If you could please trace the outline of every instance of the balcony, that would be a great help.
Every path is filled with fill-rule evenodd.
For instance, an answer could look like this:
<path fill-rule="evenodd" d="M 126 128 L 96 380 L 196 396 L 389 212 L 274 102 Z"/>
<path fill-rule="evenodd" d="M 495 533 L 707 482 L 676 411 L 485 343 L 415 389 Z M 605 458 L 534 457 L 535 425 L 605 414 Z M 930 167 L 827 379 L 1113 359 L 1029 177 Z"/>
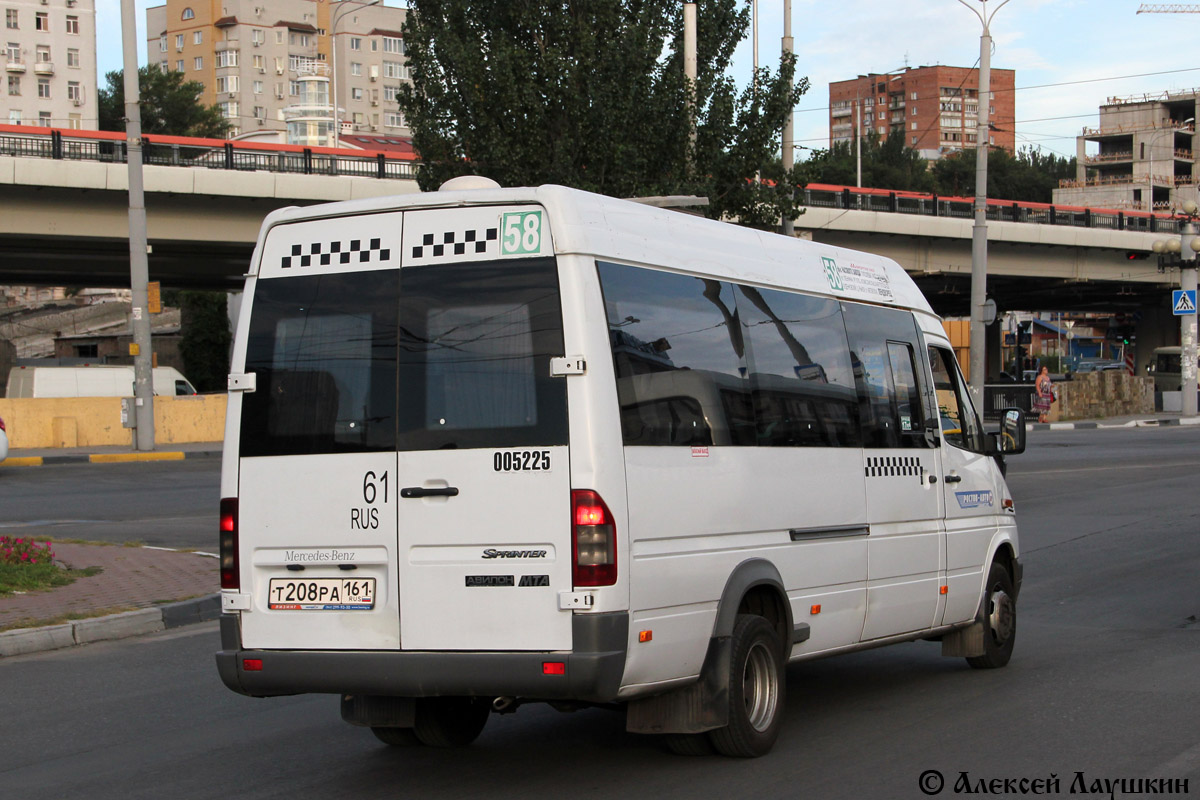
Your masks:
<path fill-rule="evenodd" d="M 34 72 L 39 75 L 54 75 L 54 67 L 53 62 L 46 62 L 36 62 L 34 66 Z"/>
<path fill-rule="evenodd" d="M 835 118 L 844 117 L 848 117 L 852 113 L 852 109 L 848 107 L 840 107 L 831 109 L 831 117 Z"/>
<path fill-rule="evenodd" d="M 1091 155 L 1087 155 L 1084 160 L 1086 164 L 1103 164 L 1114 163 L 1133 160 L 1133 155 L 1132 151 L 1121 151 L 1119 152 L 1114 152 Z"/>
<path fill-rule="evenodd" d="M 23 62 L 14 60 L 8 60 L 6 66 L 6 71 L 9 73 L 26 73 L 26 66 Z"/>

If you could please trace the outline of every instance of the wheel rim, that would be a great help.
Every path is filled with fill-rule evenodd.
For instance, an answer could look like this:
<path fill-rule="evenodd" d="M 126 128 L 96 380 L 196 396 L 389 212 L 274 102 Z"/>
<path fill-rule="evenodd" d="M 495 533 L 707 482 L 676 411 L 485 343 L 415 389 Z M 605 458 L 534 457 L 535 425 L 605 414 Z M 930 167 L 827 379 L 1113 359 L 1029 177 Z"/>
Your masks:
<path fill-rule="evenodd" d="M 993 637 L 997 643 L 1003 645 L 1012 635 L 1015 623 L 1015 610 L 1012 598 L 1002 589 L 997 587 L 993 589 L 991 600 L 991 608 L 989 616 L 989 626 Z"/>
<path fill-rule="evenodd" d="M 778 700 L 777 664 L 766 646 L 761 643 L 756 643 L 747 656 L 743 676 L 743 694 L 747 719 L 752 727 L 759 732 L 765 731 L 771 724 L 775 716 Z"/>

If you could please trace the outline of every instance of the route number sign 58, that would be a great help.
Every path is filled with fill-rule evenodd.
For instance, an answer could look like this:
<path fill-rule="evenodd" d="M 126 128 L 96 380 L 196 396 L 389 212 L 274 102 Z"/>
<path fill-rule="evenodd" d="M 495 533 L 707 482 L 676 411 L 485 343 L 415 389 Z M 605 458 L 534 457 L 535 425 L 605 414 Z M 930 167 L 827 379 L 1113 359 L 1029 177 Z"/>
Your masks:
<path fill-rule="evenodd" d="M 516 255 L 537 254 L 541 252 L 542 226 L 542 211 L 537 211 L 505 213 L 502 220 L 501 247 L 501 255 Z"/>

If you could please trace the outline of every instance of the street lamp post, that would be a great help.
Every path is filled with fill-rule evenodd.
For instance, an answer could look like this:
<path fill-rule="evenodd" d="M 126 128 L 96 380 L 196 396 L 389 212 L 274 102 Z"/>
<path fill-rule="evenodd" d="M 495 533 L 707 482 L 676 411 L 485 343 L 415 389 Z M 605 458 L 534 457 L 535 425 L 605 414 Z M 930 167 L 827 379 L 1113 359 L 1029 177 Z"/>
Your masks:
<path fill-rule="evenodd" d="M 986 208 L 987 182 L 987 158 L 989 142 L 990 68 L 991 43 L 990 24 L 995 15 L 1010 0 L 1003 0 L 989 15 L 986 0 L 979 0 L 982 12 L 964 0 L 957 0 L 978 16 L 982 26 L 980 45 L 976 156 L 976 194 L 974 204 L 974 222 L 972 242 L 972 260 L 970 306 L 970 335 L 969 378 L 970 390 L 978 407 L 982 406 L 985 375 L 985 326 L 984 319 L 986 296 L 987 257 L 987 231 Z"/>
<path fill-rule="evenodd" d="M 336 31 L 338 23 L 342 21 L 347 13 L 380 4 L 383 0 L 372 0 L 366 3 L 360 3 L 353 0 L 341 0 L 331 13 L 331 22 L 330 27 L 332 67 L 331 72 L 331 89 L 334 123 L 334 149 L 340 145 L 340 120 L 337 90 L 337 78 L 339 71 L 337 60 Z M 343 4 L 347 5 L 346 9 L 342 9 Z"/>
<path fill-rule="evenodd" d="M 1152 248 L 1159 256 L 1159 268 L 1179 267 L 1181 289 L 1191 293 L 1194 299 L 1197 286 L 1197 254 L 1200 250 L 1200 239 L 1197 235 L 1196 222 L 1200 217 L 1200 209 L 1195 202 L 1189 200 L 1183 204 L 1183 210 L 1175 215 L 1180 222 L 1180 238 L 1154 242 Z M 1196 416 L 1198 411 L 1197 404 L 1197 316 L 1193 307 L 1193 313 L 1180 315 L 1181 361 L 1181 413 L 1186 416 Z"/>

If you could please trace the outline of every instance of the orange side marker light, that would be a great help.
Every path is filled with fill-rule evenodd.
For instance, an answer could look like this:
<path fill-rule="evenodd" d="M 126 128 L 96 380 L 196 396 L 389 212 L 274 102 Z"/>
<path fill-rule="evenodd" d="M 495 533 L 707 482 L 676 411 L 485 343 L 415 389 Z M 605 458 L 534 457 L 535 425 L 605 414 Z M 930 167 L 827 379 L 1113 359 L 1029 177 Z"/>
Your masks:
<path fill-rule="evenodd" d="M 652 630 L 644 630 L 639 632 L 638 639 L 639 643 L 644 643 L 652 641 L 653 637 L 653 633 Z"/>
<path fill-rule="evenodd" d="M 946 595 L 948 592 L 948 586 L 944 585 L 942 585 L 939 590 L 941 595 Z"/>
<path fill-rule="evenodd" d="M 816 615 L 821 613 L 822 608 L 821 604 L 815 604 L 810 607 L 810 615 Z"/>

